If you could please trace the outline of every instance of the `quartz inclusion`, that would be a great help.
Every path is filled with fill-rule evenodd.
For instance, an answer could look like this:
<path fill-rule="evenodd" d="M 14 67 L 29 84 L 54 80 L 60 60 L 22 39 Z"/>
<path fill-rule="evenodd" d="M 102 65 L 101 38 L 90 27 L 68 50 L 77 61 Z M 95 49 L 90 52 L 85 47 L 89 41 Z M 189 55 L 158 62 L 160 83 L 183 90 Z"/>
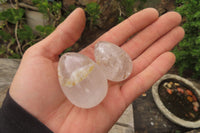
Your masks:
<path fill-rule="evenodd" d="M 101 69 L 96 63 L 86 56 L 76 53 L 71 52 L 63 55 L 61 57 L 59 61 L 58 68 L 58 74 L 59 80 L 61 87 L 62 90 L 68 99 L 75 105 L 82 108 L 89 108 L 93 107 L 97 105 L 103 100 L 107 93 L 107 87 L 108 89 L 107 80 L 104 74 Z"/>
<path fill-rule="evenodd" d="M 95 59 L 97 63 L 101 67 L 104 72 L 104 73 L 106 76 L 106 78 L 112 81 L 120 81 L 124 80 L 128 78 L 132 72 L 132 61 L 128 54 L 126 52 L 116 45 L 108 42 L 98 42 L 95 46 Z"/>

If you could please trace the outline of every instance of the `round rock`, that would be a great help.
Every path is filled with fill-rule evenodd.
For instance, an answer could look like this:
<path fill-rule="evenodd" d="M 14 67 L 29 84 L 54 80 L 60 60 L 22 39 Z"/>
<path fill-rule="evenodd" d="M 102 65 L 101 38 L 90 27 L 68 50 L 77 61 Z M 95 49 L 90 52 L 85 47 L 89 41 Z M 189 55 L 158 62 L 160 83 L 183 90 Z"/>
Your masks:
<path fill-rule="evenodd" d="M 92 60 L 86 56 L 82 55 L 82 54 L 70 52 L 63 55 L 61 57 L 59 61 L 58 68 L 58 74 L 59 80 L 62 90 L 67 98 L 71 101 L 71 103 L 79 107 L 84 108 L 91 108 L 97 105 L 103 100 L 107 93 L 107 89 L 108 87 L 106 78 L 100 67 Z"/>
<path fill-rule="evenodd" d="M 122 81 L 128 78 L 132 72 L 132 61 L 128 54 L 122 49 L 116 45 L 108 42 L 98 42 L 95 46 L 95 59 L 96 61 L 104 72 L 105 75 L 108 80 L 119 82 L 117 81 Z"/>

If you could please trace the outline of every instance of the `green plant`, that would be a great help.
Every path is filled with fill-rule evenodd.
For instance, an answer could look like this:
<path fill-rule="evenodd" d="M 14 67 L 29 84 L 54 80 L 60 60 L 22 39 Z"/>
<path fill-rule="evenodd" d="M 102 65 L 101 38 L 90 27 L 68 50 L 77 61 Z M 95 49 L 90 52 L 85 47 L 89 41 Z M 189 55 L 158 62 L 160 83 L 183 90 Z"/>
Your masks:
<path fill-rule="evenodd" d="M 2 30 L 0 30 L 0 38 L 3 42 L 7 42 L 8 40 L 12 38 L 12 36 L 8 33 Z"/>
<path fill-rule="evenodd" d="M 125 13 L 125 16 L 128 17 L 131 15 L 132 15 L 133 11 L 133 7 L 134 7 L 135 0 L 118 0 L 120 3 Z"/>
<path fill-rule="evenodd" d="M 120 14 L 119 12 L 118 22 L 120 22 L 132 15 L 135 11 L 134 10 L 138 11 L 139 10 L 143 9 L 144 8 L 144 4 L 148 1 L 146 0 L 118 0 L 119 4 Z M 135 5 L 136 2 L 140 3 L 136 6 Z"/>
<path fill-rule="evenodd" d="M 19 29 L 18 32 L 18 37 L 21 43 L 23 43 L 25 40 L 25 44 L 26 43 L 34 39 L 35 39 L 35 35 L 33 33 L 32 29 L 27 25 L 23 25 L 23 28 Z"/>
<path fill-rule="evenodd" d="M 43 26 L 40 25 L 36 26 L 37 34 L 34 33 L 31 28 L 26 23 L 26 19 L 25 12 L 24 8 L 20 7 L 19 4 L 18 0 L 15 0 L 16 3 L 13 8 L 8 9 L 4 11 L 0 12 L 0 20 L 3 20 L 3 24 L 0 25 L 0 44 L 2 44 L 0 48 L 0 57 L 17 58 L 23 57 L 22 56 L 26 49 L 33 45 L 47 36 L 54 31 L 55 27 L 59 24 L 77 7 L 76 5 L 72 5 L 67 8 L 68 9 L 62 8 L 62 4 L 61 1 L 53 1 L 49 2 L 49 0 L 32 0 L 33 4 L 32 7 L 31 5 L 31 10 L 35 10 L 40 12 L 46 17 L 45 22 L 46 20 L 48 21 L 47 25 Z M 101 12 L 100 11 L 100 5 L 96 3 L 93 2 L 86 5 L 85 10 L 87 14 L 87 19 L 90 23 L 89 24 L 91 30 L 94 25 L 98 24 L 98 20 L 100 17 Z M 70 51 L 74 48 L 70 48 L 65 51 Z M 24 7 L 26 8 L 30 8 L 29 6 Z"/>
<path fill-rule="evenodd" d="M 19 9 L 11 8 L 4 11 L 0 12 L 0 20 L 4 22 L 5 23 L 1 25 L 0 32 L 1 37 L 0 38 L 2 42 L 2 46 L 3 44 L 6 48 L 6 52 L 1 52 L 1 54 L 0 55 L 4 53 L 7 53 L 8 55 L 7 57 L 15 54 L 19 54 L 20 57 L 22 54 L 20 45 L 17 45 L 18 40 L 17 35 L 17 31 L 19 23 L 22 23 L 25 10 L 20 8 Z M 11 50 L 11 46 L 14 45 L 15 45 L 16 51 Z M 14 27 L 14 28 L 11 27 L 15 26 Z M 16 55 L 15 58 L 17 57 Z M 15 38 L 17 39 L 14 39 Z M 2 47 L 1 48 L 2 50 Z"/>
<path fill-rule="evenodd" d="M 62 20 L 64 20 L 61 16 L 61 10 L 62 6 L 61 2 L 55 2 L 57 1 L 49 2 L 46 0 L 33 0 L 34 5 L 38 8 L 38 10 L 46 16 L 49 25 L 41 26 L 37 26 L 36 30 L 37 30 L 39 34 L 34 34 L 31 28 L 26 24 L 25 11 L 24 9 L 18 6 L 18 1 L 15 2 L 17 2 L 15 6 L 15 8 L 11 8 L 0 12 L 0 20 L 4 23 L 0 25 L 0 45 L 1 43 L 0 52 L 0 57 L 17 58 L 21 58 L 21 57 L 27 48 L 49 35 Z"/>
<path fill-rule="evenodd" d="M 134 2 L 136 0 L 117 0 L 119 3 L 119 10 L 118 23 L 122 22 L 124 20 L 129 17 L 132 13 L 133 12 L 133 8 Z"/>
<path fill-rule="evenodd" d="M 118 18 L 118 22 L 122 22 L 122 21 L 130 16 L 134 13 L 134 8 L 137 8 L 134 6 L 135 2 L 139 1 L 140 3 L 138 8 L 140 7 L 141 9 L 141 5 L 145 3 L 147 1 L 145 0 L 117 0 L 119 1 L 119 5 L 120 13 Z"/>
<path fill-rule="evenodd" d="M 90 22 L 90 29 L 92 26 L 93 25 L 97 24 L 97 21 L 100 17 L 101 12 L 100 11 L 100 5 L 98 3 L 92 2 L 88 4 L 87 3 L 85 10 L 89 16 L 90 17 L 87 17 Z"/>
<path fill-rule="evenodd" d="M 182 25 L 185 31 L 185 37 L 182 42 L 178 43 L 180 44 L 172 51 L 175 53 L 177 59 L 176 64 L 176 68 L 177 66 L 180 75 L 182 75 L 187 72 L 189 71 L 193 78 L 200 78 L 200 11 L 199 9 L 200 5 L 200 1 L 194 0 L 176 0 L 177 4 L 180 5 L 176 10 L 177 11 L 183 16 L 183 25 Z"/>
<path fill-rule="evenodd" d="M 62 3 L 57 1 L 49 2 L 47 1 L 49 0 L 32 0 L 32 1 L 37 8 L 38 6 L 39 11 L 44 14 L 47 18 L 49 22 L 50 25 L 51 23 L 54 27 L 58 25 L 59 23 L 60 18 L 61 20 L 61 15 Z"/>
<path fill-rule="evenodd" d="M 7 11 L 0 12 L 0 20 L 3 20 L 13 24 L 15 24 L 22 19 L 23 15 L 24 17 L 25 10 L 21 8 L 20 9 L 16 9 L 12 8 L 10 9 L 5 10 Z"/>

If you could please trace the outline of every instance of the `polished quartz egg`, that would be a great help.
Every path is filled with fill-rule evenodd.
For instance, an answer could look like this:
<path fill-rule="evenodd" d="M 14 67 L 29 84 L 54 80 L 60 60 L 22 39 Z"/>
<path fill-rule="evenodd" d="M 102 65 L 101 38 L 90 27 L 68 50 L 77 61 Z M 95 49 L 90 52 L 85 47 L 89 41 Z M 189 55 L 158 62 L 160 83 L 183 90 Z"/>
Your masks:
<path fill-rule="evenodd" d="M 101 41 L 103 42 L 98 42 L 95 46 L 95 58 L 96 62 L 101 68 L 106 76 L 106 78 L 112 81 L 122 81 L 128 78 L 132 72 L 132 61 L 128 54 L 122 49 L 116 45 L 108 42 L 105 42 Z"/>
<path fill-rule="evenodd" d="M 92 60 L 88 57 L 84 55 L 77 53 L 70 52 L 61 56 L 61 57 L 58 64 L 58 75 L 59 81 L 61 88 L 65 95 L 71 102 L 73 104 L 79 107 L 84 108 L 91 108 L 97 105 L 103 100 L 107 93 L 108 83 L 107 85 L 107 80 L 101 68 Z"/>

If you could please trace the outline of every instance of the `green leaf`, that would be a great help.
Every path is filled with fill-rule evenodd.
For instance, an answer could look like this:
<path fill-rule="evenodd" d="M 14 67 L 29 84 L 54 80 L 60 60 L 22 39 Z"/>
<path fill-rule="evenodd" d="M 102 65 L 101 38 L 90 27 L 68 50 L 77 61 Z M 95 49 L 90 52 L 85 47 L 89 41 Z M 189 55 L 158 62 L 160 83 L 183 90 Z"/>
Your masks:
<path fill-rule="evenodd" d="M 96 24 L 97 21 L 100 17 L 100 12 L 101 14 L 100 9 L 100 5 L 94 2 L 90 2 L 92 3 L 87 4 L 85 10 L 89 15 L 88 19 L 94 23 L 92 24 Z"/>
<path fill-rule="evenodd" d="M 7 9 L 7 10 L 0 13 L 0 20 L 4 20 L 9 22 L 13 24 L 16 24 L 17 22 L 17 21 L 21 20 L 24 15 L 25 11 L 25 10 L 21 8 L 17 9 L 11 8 L 12 9 Z"/>
<path fill-rule="evenodd" d="M 192 77 L 199 78 L 200 78 L 200 11 L 199 9 L 200 5 L 200 1 L 192 0 L 176 0 L 177 4 L 180 5 L 176 10 L 177 11 L 183 16 L 184 20 L 183 27 L 186 33 L 184 39 L 179 44 L 173 51 L 177 57 L 176 66 L 178 68 L 179 72 L 179 74 L 184 74 L 184 72 L 188 70 L 188 69 L 192 71 L 193 75 Z"/>
<path fill-rule="evenodd" d="M 32 0 L 33 4 L 40 9 L 38 10 L 45 15 L 48 15 L 49 9 L 49 5 L 48 0 Z"/>
<path fill-rule="evenodd" d="M 44 30 L 44 26 L 40 25 L 37 25 L 36 28 L 37 31 L 42 32 Z"/>
<path fill-rule="evenodd" d="M 126 17 L 128 17 L 132 15 L 133 13 L 133 9 L 135 1 L 136 0 L 117 0 L 121 3 L 120 4 L 123 8 L 126 15 Z M 145 0 L 138 0 L 140 4 L 141 3 L 145 3 L 147 1 Z M 141 8 L 140 6 L 139 8 Z"/>
<path fill-rule="evenodd" d="M 2 39 L 2 40 L 7 42 L 9 40 L 13 37 L 8 33 L 2 30 L 0 30 L 0 39 Z"/>
<path fill-rule="evenodd" d="M 25 25 L 24 24 L 23 28 L 18 30 L 18 35 L 19 39 L 21 42 L 26 41 L 30 41 L 34 39 L 35 38 L 35 34 L 34 36 L 32 29 L 29 27 L 31 26 Z"/>
<path fill-rule="evenodd" d="M 50 8 L 51 12 L 56 13 L 57 13 L 61 10 L 62 6 L 62 3 L 60 2 L 55 2 L 55 1 L 51 4 Z"/>

